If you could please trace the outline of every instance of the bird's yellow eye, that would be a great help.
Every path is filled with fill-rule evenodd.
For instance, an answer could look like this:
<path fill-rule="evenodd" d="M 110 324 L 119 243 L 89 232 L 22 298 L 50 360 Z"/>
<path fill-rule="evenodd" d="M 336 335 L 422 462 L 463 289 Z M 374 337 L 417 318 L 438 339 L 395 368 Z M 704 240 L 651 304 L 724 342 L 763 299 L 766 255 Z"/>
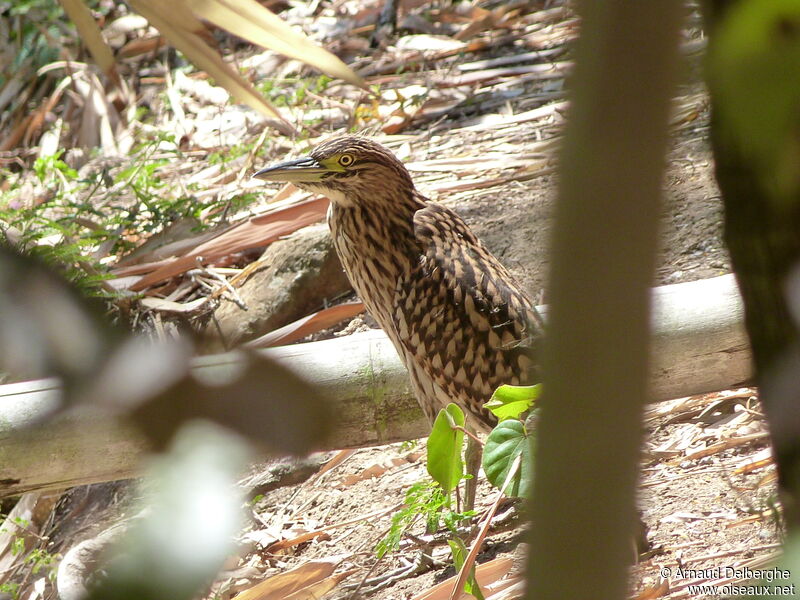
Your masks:
<path fill-rule="evenodd" d="M 352 165 L 355 160 L 353 156 L 349 154 L 344 154 L 339 157 L 338 161 L 341 166 L 346 167 Z"/>

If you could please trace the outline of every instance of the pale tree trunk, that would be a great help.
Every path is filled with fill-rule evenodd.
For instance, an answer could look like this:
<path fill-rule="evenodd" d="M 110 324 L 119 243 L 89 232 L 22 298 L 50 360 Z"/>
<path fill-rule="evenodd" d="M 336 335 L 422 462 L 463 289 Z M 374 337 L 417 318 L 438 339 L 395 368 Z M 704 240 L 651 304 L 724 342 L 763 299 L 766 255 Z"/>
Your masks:
<path fill-rule="evenodd" d="M 675 1 L 639 2 L 612 0 L 608 2 L 577 2 L 582 25 L 576 48 L 570 107 L 564 134 L 551 254 L 551 275 L 548 288 L 551 309 L 543 353 L 543 398 L 538 430 L 526 599 L 609 600 L 627 598 L 628 567 L 632 562 L 631 542 L 635 526 L 635 500 L 642 433 L 642 407 L 649 395 L 647 381 L 650 345 L 648 287 L 654 275 L 661 187 L 667 143 L 669 102 L 673 93 L 677 63 L 681 4 Z"/>

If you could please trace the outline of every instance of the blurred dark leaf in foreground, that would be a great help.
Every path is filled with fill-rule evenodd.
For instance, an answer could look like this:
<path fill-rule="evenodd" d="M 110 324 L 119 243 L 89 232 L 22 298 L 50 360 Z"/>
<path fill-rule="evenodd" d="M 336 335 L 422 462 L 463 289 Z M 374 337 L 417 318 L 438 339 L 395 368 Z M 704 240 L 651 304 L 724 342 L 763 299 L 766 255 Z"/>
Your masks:
<path fill-rule="evenodd" d="M 20 253 L 0 244 L 0 371 L 16 379 L 56 376 L 62 379 L 67 399 L 93 374 L 101 368 L 120 338 L 103 319 L 101 313 L 89 304 L 78 291 L 39 260 Z"/>
<path fill-rule="evenodd" d="M 289 370 L 255 353 L 236 354 L 225 367 L 207 368 L 186 374 L 184 378 L 134 409 L 131 414 L 136 422 L 157 448 L 162 448 L 188 416 L 208 419 L 225 426 L 246 436 L 268 452 L 279 454 L 303 454 L 320 447 L 332 424 L 330 404 L 325 402 L 314 387 Z"/>

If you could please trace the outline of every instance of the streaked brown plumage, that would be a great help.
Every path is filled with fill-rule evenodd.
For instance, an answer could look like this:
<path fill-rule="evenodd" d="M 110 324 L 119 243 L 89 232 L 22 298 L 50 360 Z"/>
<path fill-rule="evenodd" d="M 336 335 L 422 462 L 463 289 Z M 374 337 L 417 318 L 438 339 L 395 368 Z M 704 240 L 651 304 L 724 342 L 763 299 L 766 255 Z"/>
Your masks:
<path fill-rule="evenodd" d="M 499 385 L 527 383 L 537 380 L 530 352 L 540 330 L 541 321 L 524 289 L 473 233 L 460 216 L 448 208 L 428 200 L 417 191 L 406 168 L 384 146 L 363 137 L 347 136 L 328 141 L 315 148 L 308 157 L 263 169 L 255 175 L 268 180 L 291 181 L 302 188 L 327 196 L 332 202 L 327 216 L 336 249 L 353 287 L 394 344 L 408 369 L 421 407 L 431 420 L 446 403 L 453 401 L 477 419 L 476 426 L 493 426 L 493 416 L 481 407 Z"/>

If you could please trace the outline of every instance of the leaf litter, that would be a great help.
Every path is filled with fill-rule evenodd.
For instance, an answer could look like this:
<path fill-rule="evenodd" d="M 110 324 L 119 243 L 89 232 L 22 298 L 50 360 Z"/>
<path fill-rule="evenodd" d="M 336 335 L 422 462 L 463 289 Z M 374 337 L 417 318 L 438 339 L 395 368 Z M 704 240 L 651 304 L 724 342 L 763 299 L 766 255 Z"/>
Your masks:
<path fill-rule="evenodd" d="M 324 216 L 324 203 L 290 186 L 273 189 L 248 179 L 254 169 L 306 149 L 333 132 L 348 129 L 374 133 L 406 162 L 420 188 L 433 198 L 459 209 L 504 261 L 531 287 L 540 288 L 546 275 L 546 219 L 554 189 L 555 152 L 567 105 L 563 81 L 571 68 L 569 46 L 579 26 L 566 3 L 547 2 L 544 9 L 526 2 L 430 7 L 414 1 L 401 2 L 400 25 L 405 32 L 378 51 L 370 52 L 366 36 L 381 6 L 364 0 L 275 6 L 289 23 L 303 28 L 363 77 L 372 93 L 342 82 L 322 79 L 296 61 L 225 38 L 221 48 L 228 64 L 237 64 L 302 137 L 297 139 L 270 129 L 263 115 L 228 102 L 229 92 L 210 83 L 208 72 L 167 68 L 161 53 L 166 40 L 135 14 L 121 14 L 102 31 L 117 54 L 119 84 L 108 90 L 93 69 L 64 48 L 64 58 L 37 72 L 22 68 L 1 83 L 0 162 L 3 190 L 18 186 L 26 194 L 3 201 L 31 205 L 49 202 L 53 193 L 27 169 L 35 159 L 67 147 L 64 160 L 84 177 L 102 181 L 98 186 L 68 191 L 100 217 L 142 210 L 143 191 L 134 184 L 144 168 L 158 183 L 158 196 L 191 199 L 198 220 L 173 215 L 147 230 L 124 221 L 101 242 L 84 242 L 81 251 L 113 276 L 106 283 L 122 294 L 133 292 L 136 326 L 161 333 L 188 316 L 202 329 L 213 304 L 236 300 L 235 291 L 264 245 Z M 447 545 L 418 530 L 401 543 L 400 550 L 378 562 L 374 552 L 407 488 L 425 477 L 422 453 L 397 445 L 355 451 L 323 475 L 267 493 L 253 504 L 250 531 L 243 533 L 240 550 L 211 588 L 208 598 L 349 598 L 357 587 L 360 596 L 378 600 L 449 598 L 453 571 L 444 567 Z M 661 567 L 758 565 L 775 555 L 779 535 L 772 507 L 775 495 L 774 468 L 754 390 L 735 390 L 649 406 L 640 504 L 650 543 L 631 573 L 632 598 L 683 598 L 689 582 L 661 580 Z M 719 206 L 707 207 L 715 193 L 707 145 L 708 99 L 703 87 L 688 81 L 674 104 L 673 125 L 677 141 L 671 152 L 667 193 L 675 207 L 665 221 L 666 257 L 658 271 L 661 284 L 725 273 L 728 264 L 719 237 Z M 54 499 L 38 492 L 19 500 L 34 543 L 60 553 L 118 518 L 119 505 L 85 510 L 73 522 L 93 525 L 82 533 L 57 523 L 67 533 L 53 534 L 54 521 L 46 522 Z M 501 521 L 489 532 L 478 559 L 478 576 L 491 600 L 522 597 L 519 578 L 509 575 L 521 532 Z M 329 310 L 350 317 L 352 308 L 345 304 L 321 310 L 265 338 L 279 344 L 312 333 L 308 323 L 330 328 Z M 15 533 L 6 531 L 0 545 L 1 584 L 27 569 L 9 548 Z M 701 57 L 704 45 L 695 14 L 685 33 L 684 52 L 691 62 Z M 21 589 L 32 598 L 53 598 L 53 588 L 42 575 L 25 575 Z M 535 247 L 533 268 L 511 249 L 514 235 Z M 479 492 L 478 512 L 487 514 L 493 495 L 484 481 Z M 134 149 L 142 137 L 154 140 L 148 156 Z M 43 234 L 35 243 L 61 243 L 62 233 Z M 82 147 L 101 146 L 106 157 L 93 159 Z M 65 208 L 55 203 L 49 213 L 54 220 L 66 216 Z M 537 225 L 512 225 L 529 216 L 533 203 Z M 127 153 L 140 164 L 125 174 Z M 28 509 L 45 499 L 40 516 Z M 700 235 L 710 239 L 702 249 L 695 246 Z M 139 106 L 148 118 L 135 118 Z M 431 560 L 418 560 L 423 548 Z"/>

